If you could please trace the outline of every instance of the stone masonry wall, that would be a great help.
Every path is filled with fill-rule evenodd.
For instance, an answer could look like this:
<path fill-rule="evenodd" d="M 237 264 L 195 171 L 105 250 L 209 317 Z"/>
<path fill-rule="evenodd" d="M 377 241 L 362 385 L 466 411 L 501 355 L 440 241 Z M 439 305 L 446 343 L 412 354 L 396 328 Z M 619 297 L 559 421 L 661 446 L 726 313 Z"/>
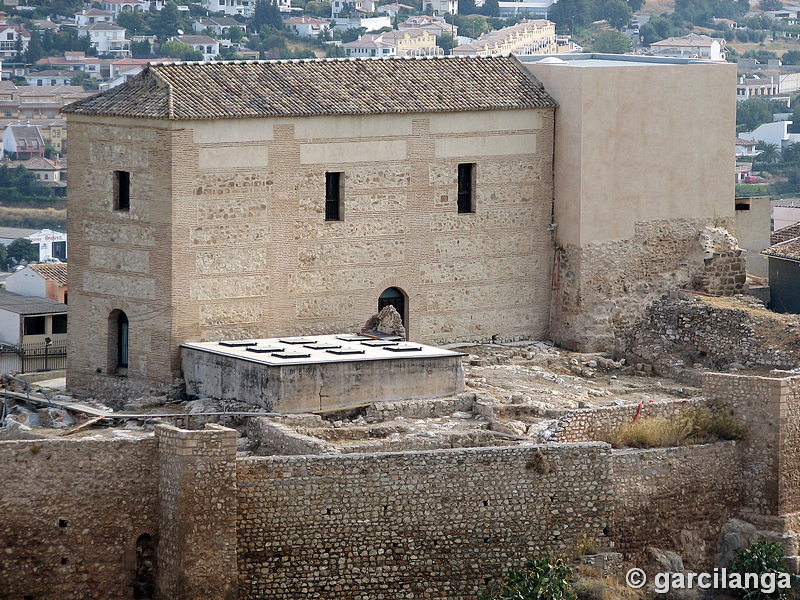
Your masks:
<path fill-rule="evenodd" d="M 740 368 L 765 368 L 792 369 L 800 365 L 800 332 L 790 325 L 797 316 L 780 315 L 742 303 L 736 305 L 731 298 L 725 306 L 716 305 L 713 298 L 706 298 L 686 292 L 680 292 L 672 296 L 659 299 L 647 311 L 644 321 L 630 331 L 622 345 L 626 356 L 633 362 L 645 362 L 653 364 L 657 372 L 669 375 L 688 367 L 702 367 L 721 370 L 732 363 L 738 363 Z"/>
<path fill-rule="evenodd" d="M 387 594 L 397 597 L 467 599 L 484 592 L 488 581 L 526 559 L 547 554 L 568 553 L 579 543 L 602 540 L 612 512 L 608 445 L 599 444 L 496 448 L 388 454 L 251 458 L 238 460 L 239 517 L 237 522 L 241 599 L 347 598 L 353 600 L 375 599 Z"/>
<path fill-rule="evenodd" d="M 431 343 L 544 337 L 548 329 L 552 264 L 552 163 L 554 114 L 551 108 L 471 113 L 240 120 L 226 127 L 204 122 L 169 123 L 70 116 L 71 161 L 69 234 L 76 262 L 71 268 L 70 326 L 81 346 L 70 349 L 68 385 L 79 393 L 108 390 L 116 394 L 142 394 L 158 384 L 169 386 L 179 374 L 178 345 L 182 342 L 357 331 L 377 308 L 378 296 L 391 286 L 405 293 L 405 326 L 410 339 Z M 124 310 L 130 319 L 130 365 L 126 379 L 114 374 L 108 316 L 115 309 Z M 457 212 L 457 170 L 460 163 L 474 164 L 474 213 Z M 343 196 L 341 221 L 325 221 L 325 184 L 327 172 L 341 173 Z M 131 171 L 131 211 L 111 210 L 113 170 Z"/>
<path fill-rule="evenodd" d="M 646 450 L 615 450 L 612 454 L 613 481 L 615 504 L 613 535 L 616 543 L 616 549 L 636 564 L 646 564 L 646 548 L 650 546 L 676 551 L 683 556 L 689 568 L 709 567 L 722 524 L 731 517 L 736 516 L 741 505 L 739 481 L 739 458 L 736 441 L 708 445 Z"/>
<path fill-rule="evenodd" d="M 0 598 L 69 599 L 103 598 L 110 599 L 131 598 L 135 567 L 137 538 L 144 533 L 157 538 L 157 480 L 156 441 L 151 438 L 140 440 L 48 440 L 0 442 L 0 464 L 4 465 L 0 489 L 0 581 Z"/>
<path fill-rule="evenodd" d="M 781 404 L 784 393 L 784 380 L 777 378 L 742 376 L 733 374 L 707 373 L 703 379 L 703 391 L 707 397 L 731 410 L 734 415 L 746 423 L 748 430 L 748 440 L 738 448 L 741 467 L 742 505 L 744 509 L 755 514 L 776 516 L 780 515 L 779 504 L 779 448 L 781 432 Z"/>
<path fill-rule="evenodd" d="M 120 407 L 117 397 L 161 394 L 168 390 L 178 373 L 177 352 L 173 350 L 170 308 L 172 294 L 171 217 L 172 155 L 181 136 L 158 123 L 136 120 L 135 125 L 118 118 L 89 125 L 74 119 L 70 123 L 70 170 L 68 212 L 68 230 L 70 242 L 70 343 L 67 369 L 68 385 L 71 390 L 87 397 L 102 398 L 104 403 Z M 126 371 L 117 370 L 115 311 L 123 311 L 129 319 L 129 363 Z M 115 170 L 130 173 L 130 210 L 114 210 Z"/>
<path fill-rule="evenodd" d="M 564 415 L 560 417 L 550 442 L 566 442 L 613 441 L 632 424 L 638 411 L 640 420 L 646 418 L 677 418 L 689 409 L 707 404 L 704 399 L 683 399 L 681 400 L 645 402 L 641 406 L 641 411 L 638 404 L 628 404 L 620 406 L 609 406 L 565 411 Z"/>
<path fill-rule="evenodd" d="M 214 424 L 206 424 L 203 431 L 189 431 L 165 425 L 157 425 L 156 432 L 159 448 L 158 479 L 160 546 L 158 581 L 159 598 L 184 599 L 212 598 L 216 600 L 233 600 L 237 599 L 236 562 L 236 522 L 237 500 L 235 491 L 236 473 L 235 459 L 237 431 Z"/>
<path fill-rule="evenodd" d="M 631 328 L 641 317 L 649 305 L 663 294 L 680 287 L 707 286 L 703 291 L 718 293 L 742 289 L 744 270 L 744 258 L 733 249 L 729 252 L 706 253 L 702 244 L 702 236 L 715 224 L 712 219 L 675 219 L 638 222 L 632 239 L 590 244 L 580 247 L 569 245 L 558 250 L 555 263 L 553 305 L 551 312 L 551 338 L 560 345 L 584 351 L 603 351 L 614 347 L 617 332 Z"/>

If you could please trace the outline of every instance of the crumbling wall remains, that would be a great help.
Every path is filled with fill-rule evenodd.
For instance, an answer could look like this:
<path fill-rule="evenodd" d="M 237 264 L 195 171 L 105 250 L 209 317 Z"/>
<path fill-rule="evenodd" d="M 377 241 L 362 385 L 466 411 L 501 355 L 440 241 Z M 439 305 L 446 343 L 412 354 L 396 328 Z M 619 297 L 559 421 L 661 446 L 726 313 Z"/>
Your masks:
<path fill-rule="evenodd" d="M 638 415 L 638 419 L 651 418 L 675 419 L 691 408 L 707 405 L 705 398 L 693 398 L 668 401 L 656 401 L 639 404 L 629 404 L 618 406 L 608 406 L 564 411 L 553 431 L 551 442 L 572 442 L 609 441 L 613 440 L 630 425 Z"/>
<path fill-rule="evenodd" d="M 613 491 L 615 500 L 614 521 L 614 536 L 617 551 L 636 564 L 646 564 L 647 546 L 673 550 L 681 554 L 689 567 L 708 567 L 721 526 L 728 519 L 736 515 L 741 504 L 738 454 L 735 441 L 707 445 L 645 450 L 617 450 L 612 453 Z"/>
<path fill-rule="evenodd" d="M 621 350 L 631 362 L 651 363 L 659 374 L 678 376 L 683 368 L 700 367 L 717 370 L 729 368 L 744 369 L 793 369 L 800 365 L 800 332 L 795 315 L 781 315 L 765 310 L 763 306 L 735 298 L 715 299 L 680 291 L 672 297 L 661 298 L 649 308 L 643 321 L 629 331 L 621 344 Z"/>
<path fill-rule="evenodd" d="M 609 350 L 614 347 L 617 334 L 634 326 L 651 303 L 670 290 L 684 287 L 726 296 L 742 291 L 745 278 L 745 258 L 731 235 L 711 219 L 673 219 L 638 222 L 632 239 L 589 244 L 582 246 L 569 245 L 559 248 L 556 255 L 551 315 L 551 338 L 561 346 L 588 352 Z"/>

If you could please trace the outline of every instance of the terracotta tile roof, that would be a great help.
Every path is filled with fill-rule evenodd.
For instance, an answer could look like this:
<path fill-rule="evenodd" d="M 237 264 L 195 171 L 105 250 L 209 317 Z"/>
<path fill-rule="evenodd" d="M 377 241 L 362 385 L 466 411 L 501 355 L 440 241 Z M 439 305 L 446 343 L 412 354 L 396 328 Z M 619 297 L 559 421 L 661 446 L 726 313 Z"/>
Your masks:
<path fill-rule="evenodd" d="M 28 266 L 41 275 L 45 279 L 53 281 L 60 286 L 67 286 L 67 268 L 69 266 L 65 263 L 57 264 L 30 264 Z"/>
<path fill-rule="evenodd" d="M 790 240 L 795 238 L 800 237 L 800 222 L 792 225 L 779 229 L 771 233 L 770 238 L 770 244 L 773 245 Z"/>
<path fill-rule="evenodd" d="M 362 59 L 152 64 L 125 84 L 72 104 L 61 111 L 70 114 L 181 120 L 339 114 L 370 114 L 460 111 L 554 107 L 555 103 L 540 83 L 512 57 L 459 57 L 451 58 L 364 60 Z"/>
<path fill-rule="evenodd" d="M 796 238 L 777 244 L 760 252 L 765 256 L 786 259 L 796 261 L 800 261 L 800 237 L 796 237 Z"/>

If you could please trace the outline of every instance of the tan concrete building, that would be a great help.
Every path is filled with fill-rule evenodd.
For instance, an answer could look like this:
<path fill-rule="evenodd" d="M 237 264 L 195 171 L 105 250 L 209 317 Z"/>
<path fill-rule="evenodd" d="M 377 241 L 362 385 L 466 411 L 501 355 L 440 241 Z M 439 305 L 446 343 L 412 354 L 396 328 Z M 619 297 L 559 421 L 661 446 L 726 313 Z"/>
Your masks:
<path fill-rule="evenodd" d="M 68 386 L 78 392 L 114 390 L 132 394 L 167 386 L 179 375 L 179 344 L 192 341 L 354 331 L 384 302 L 400 308 L 410 339 L 436 343 L 472 339 L 544 337 L 548 329 L 553 240 L 551 230 L 554 103 L 539 83 L 514 58 L 391 60 L 152 65 L 131 82 L 68 108 L 71 143 L 69 193 L 71 347 Z"/>
<path fill-rule="evenodd" d="M 612 348 L 616 334 L 632 327 L 647 305 L 678 286 L 705 288 L 710 271 L 739 251 L 720 227 L 734 231 L 734 180 L 730 176 L 734 163 L 729 138 L 735 119 L 736 65 L 703 61 L 603 55 L 567 54 L 549 58 L 521 57 L 530 70 L 558 103 L 556 114 L 554 172 L 554 223 L 556 235 L 556 252 L 551 337 L 560 344 L 589 351 Z M 745 277 L 744 271 L 724 280 L 741 290 Z M 730 293 L 712 286 L 708 292 Z"/>

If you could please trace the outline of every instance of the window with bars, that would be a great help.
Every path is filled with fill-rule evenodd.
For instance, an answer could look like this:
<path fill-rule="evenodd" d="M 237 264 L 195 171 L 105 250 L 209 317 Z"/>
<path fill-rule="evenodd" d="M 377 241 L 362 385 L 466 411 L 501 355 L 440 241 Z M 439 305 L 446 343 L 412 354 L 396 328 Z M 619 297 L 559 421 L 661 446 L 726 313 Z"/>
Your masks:
<path fill-rule="evenodd" d="M 339 172 L 326 172 L 325 221 L 341 221 L 341 206 L 343 193 L 342 192 L 343 173 Z"/>
<path fill-rule="evenodd" d="M 457 177 L 458 189 L 457 201 L 458 213 L 474 213 L 474 200 L 473 196 L 474 180 L 474 163 L 458 164 L 458 173 Z"/>

